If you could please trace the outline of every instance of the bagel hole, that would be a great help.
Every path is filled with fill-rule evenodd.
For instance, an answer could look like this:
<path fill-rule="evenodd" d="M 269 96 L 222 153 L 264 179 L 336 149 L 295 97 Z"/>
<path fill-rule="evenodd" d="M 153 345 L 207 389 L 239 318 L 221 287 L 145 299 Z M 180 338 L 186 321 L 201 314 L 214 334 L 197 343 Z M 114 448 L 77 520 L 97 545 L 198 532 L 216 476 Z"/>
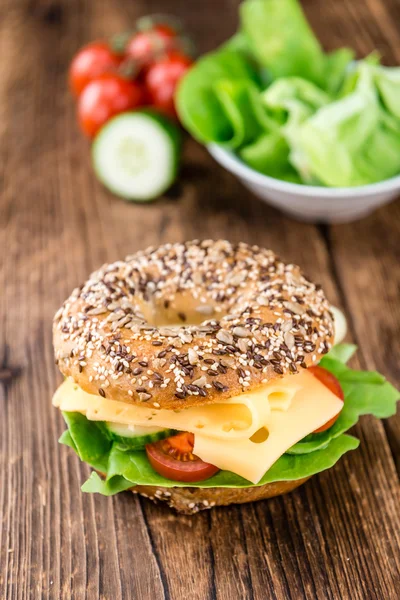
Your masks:
<path fill-rule="evenodd" d="M 144 301 L 140 301 L 140 308 L 146 322 L 150 325 L 156 327 L 165 327 L 176 328 L 193 325 L 200 325 L 205 321 L 215 317 L 217 313 L 212 305 L 205 305 L 188 293 L 183 293 L 179 298 L 175 298 L 173 302 L 169 303 L 168 300 Z M 218 318 L 223 317 L 225 313 L 218 312 Z M 210 312 L 205 311 L 205 307 L 210 307 Z"/>
<path fill-rule="evenodd" d="M 259 444 L 264 442 L 268 439 L 269 435 L 269 431 L 264 427 L 255 432 L 250 438 L 250 441 L 254 443 Z"/>

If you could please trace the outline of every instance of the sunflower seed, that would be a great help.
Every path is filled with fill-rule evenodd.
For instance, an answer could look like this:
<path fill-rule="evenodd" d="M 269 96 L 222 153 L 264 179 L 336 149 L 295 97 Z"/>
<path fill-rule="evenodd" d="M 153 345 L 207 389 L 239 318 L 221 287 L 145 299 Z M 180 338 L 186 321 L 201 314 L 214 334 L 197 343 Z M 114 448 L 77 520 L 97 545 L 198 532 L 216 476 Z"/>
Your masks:
<path fill-rule="evenodd" d="M 193 337 L 190 333 L 183 331 L 181 332 L 179 332 L 179 334 L 180 340 L 184 343 L 191 343 L 193 339 Z"/>
<path fill-rule="evenodd" d="M 281 326 L 281 329 L 284 333 L 289 331 L 292 329 L 293 325 L 293 321 L 292 319 L 288 319 L 290 320 L 284 322 Z"/>
<path fill-rule="evenodd" d="M 107 312 L 107 309 L 104 307 L 97 307 L 90 309 L 87 313 L 88 315 L 93 316 L 103 314 Z"/>
<path fill-rule="evenodd" d="M 202 376 L 191 383 L 194 385 L 195 385 L 199 387 L 203 387 L 206 385 L 207 381 L 206 377 L 204 376 Z"/>
<path fill-rule="evenodd" d="M 246 339 L 242 338 L 238 340 L 237 345 L 237 346 L 242 353 L 246 353 L 248 348 L 248 343 Z"/>
<path fill-rule="evenodd" d="M 300 304 L 289 301 L 283 301 L 283 306 L 295 314 L 300 315 L 302 315 L 305 311 L 306 310 L 304 306 L 300 305 Z"/>
<path fill-rule="evenodd" d="M 250 336 L 250 331 L 244 327 L 240 326 L 236 326 L 238 327 L 234 327 L 233 331 L 233 335 L 234 335 L 241 338 L 245 338 Z"/>
<path fill-rule="evenodd" d="M 167 337 L 178 337 L 178 333 L 179 333 L 177 329 L 165 327 L 160 327 L 159 330 L 160 335 Z"/>
<path fill-rule="evenodd" d="M 227 331 L 223 329 L 222 329 L 217 332 L 216 337 L 218 340 L 226 344 L 232 344 L 233 342 L 233 338 L 231 334 Z"/>
<path fill-rule="evenodd" d="M 197 353 L 194 349 L 190 348 L 189 347 L 188 354 L 188 359 L 190 364 L 193 365 L 197 364 L 199 362 L 199 358 Z"/>
<path fill-rule="evenodd" d="M 287 346 L 289 349 L 290 350 L 294 347 L 295 343 L 295 339 L 293 335 L 293 334 L 288 331 L 287 331 L 284 336 L 284 341 Z"/>

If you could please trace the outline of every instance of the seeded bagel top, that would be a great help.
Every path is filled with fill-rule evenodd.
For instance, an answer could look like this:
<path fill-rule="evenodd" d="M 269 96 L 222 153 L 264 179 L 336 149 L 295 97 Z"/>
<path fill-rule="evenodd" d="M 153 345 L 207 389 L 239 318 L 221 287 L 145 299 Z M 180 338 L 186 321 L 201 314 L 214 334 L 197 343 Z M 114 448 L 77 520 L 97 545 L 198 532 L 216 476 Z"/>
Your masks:
<path fill-rule="evenodd" d="M 114 263 L 105 265 L 91 275 L 87 282 L 73 292 L 55 316 L 53 332 L 56 361 L 63 375 L 70 376 L 84 390 L 110 399 L 157 408 L 175 409 L 216 402 L 253 389 L 284 375 L 297 373 L 302 369 L 317 363 L 331 347 L 334 329 L 330 306 L 321 288 L 307 280 L 298 267 L 281 261 L 272 251 L 241 243 L 235 245 L 223 240 L 194 241 L 152 247 Z"/>

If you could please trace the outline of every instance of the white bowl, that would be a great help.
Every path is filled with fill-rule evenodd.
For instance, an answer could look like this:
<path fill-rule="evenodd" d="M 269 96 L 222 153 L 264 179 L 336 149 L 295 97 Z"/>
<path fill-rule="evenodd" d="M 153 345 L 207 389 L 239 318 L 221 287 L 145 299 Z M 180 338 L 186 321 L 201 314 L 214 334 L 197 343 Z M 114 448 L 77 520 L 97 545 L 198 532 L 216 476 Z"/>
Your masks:
<path fill-rule="evenodd" d="M 326 223 L 339 223 L 350 222 L 366 216 L 380 206 L 389 202 L 400 195 L 400 175 L 381 182 L 363 186 L 342 188 L 333 188 L 296 184 L 279 180 L 260 173 L 249 167 L 231 152 L 215 144 L 211 144 L 207 148 L 216 161 L 238 177 L 244 185 L 254 192 L 261 199 L 302 221 Z"/>

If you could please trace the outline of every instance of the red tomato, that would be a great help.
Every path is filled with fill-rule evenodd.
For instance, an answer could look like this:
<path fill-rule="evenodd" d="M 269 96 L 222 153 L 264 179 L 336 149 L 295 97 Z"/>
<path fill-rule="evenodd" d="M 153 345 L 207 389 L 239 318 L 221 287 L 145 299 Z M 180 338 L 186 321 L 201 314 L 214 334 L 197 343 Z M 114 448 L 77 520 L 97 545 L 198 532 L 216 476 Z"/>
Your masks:
<path fill-rule="evenodd" d="M 318 366 L 314 366 L 307 369 L 322 383 L 334 394 L 344 403 L 344 394 L 340 384 L 336 377 L 323 367 Z M 314 431 L 314 433 L 319 433 L 325 431 L 331 427 L 335 422 L 339 418 L 340 412 L 339 413 L 322 426 Z"/>
<path fill-rule="evenodd" d="M 128 42 L 125 51 L 126 55 L 142 64 L 148 64 L 153 61 L 156 55 L 170 48 L 173 44 L 173 40 L 178 36 L 175 30 L 169 26 L 160 24 L 148 30 L 136 33 Z"/>
<path fill-rule="evenodd" d="M 165 477 L 174 481 L 193 482 L 201 481 L 209 478 L 218 472 L 218 468 L 210 464 L 204 462 L 192 453 L 194 445 L 194 435 L 190 433 L 184 432 L 148 445 L 146 447 L 147 456 L 151 465 L 156 472 Z"/>
<path fill-rule="evenodd" d="M 93 137 L 102 126 L 112 117 L 122 112 L 138 107 L 144 103 L 144 92 L 141 86 L 136 82 L 127 80 L 116 74 L 107 73 L 89 83 L 84 90 L 79 98 L 78 105 L 78 120 L 83 131 L 88 137 Z"/>
<path fill-rule="evenodd" d="M 113 53 L 106 42 L 97 41 L 90 44 L 84 47 L 76 54 L 71 63 L 69 71 L 69 81 L 72 92 L 78 97 L 89 82 L 106 72 L 112 72 L 118 68 L 122 60 L 122 56 Z"/>
<path fill-rule="evenodd" d="M 160 109 L 164 112 L 172 116 L 176 116 L 174 100 L 174 95 L 177 84 L 184 74 L 188 71 L 192 64 L 192 60 L 185 55 L 177 52 L 172 52 L 149 67 L 145 77 L 145 83 L 150 99 L 152 105 Z"/>

